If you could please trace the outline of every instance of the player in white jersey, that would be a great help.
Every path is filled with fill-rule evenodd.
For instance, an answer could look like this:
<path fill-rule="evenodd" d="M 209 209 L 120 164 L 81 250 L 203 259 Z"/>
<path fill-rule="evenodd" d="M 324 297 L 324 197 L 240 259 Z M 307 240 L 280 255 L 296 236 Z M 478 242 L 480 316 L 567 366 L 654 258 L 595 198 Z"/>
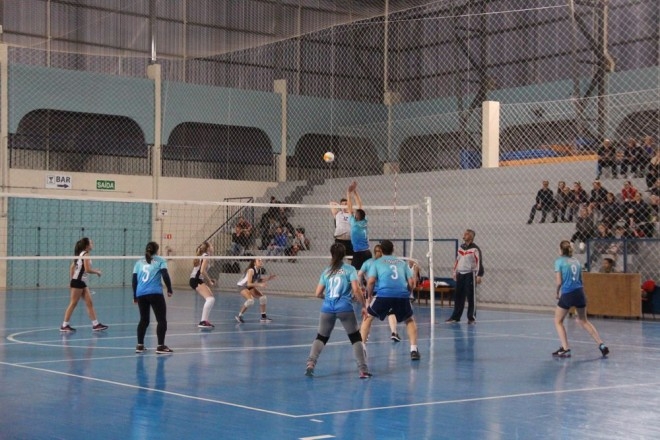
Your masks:
<path fill-rule="evenodd" d="M 191 287 L 205 299 L 205 303 L 202 310 L 202 315 L 198 327 L 204 329 L 211 329 L 215 326 L 209 322 L 209 316 L 215 302 L 215 299 L 211 287 L 216 283 L 208 274 L 209 259 L 207 257 L 213 253 L 213 246 L 209 243 L 205 241 L 197 249 L 196 255 L 199 257 L 194 260 L 194 265 L 189 282 Z"/>
<path fill-rule="evenodd" d="M 346 198 L 342 198 L 339 204 L 334 201 L 330 202 L 331 207 L 331 212 L 335 222 L 335 229 L 334 234 L 335 243 L 340 243 L 344 245 L 346 250 L 346 255 L 353 256 L 353 247 L 351 241 L 351 227 L 349 221 L 351 214 L 348 210 L 348 202 Z M 351 185 L 348 190 L 352 191 L 355 188 Z"/>
<path fill-rule="evenodd" d="M 255 297 L 259 299 L 261 316 L 260 323 L 267 323 L 273 321 L 266 314 L 267 297 L 258 289 L 264 288 L 267 282 L 275 278 L 275 275 L 271 275 L 265 278 L 262 278 L 265 273 L 262 259 L 257 258 L 250 261 L 243 277 L 237 284 L 239 292 L 246 300 L 235 319 L 240 323 L 245 323 L 243 315 L 248 308 L 254 304 Z"/>
<path fill-rule="evenodd" d="M 100 277 L 102 272 L 97 269 L 93 269 L 91 260 L 82 257 L 88 256 L 93 247 L 93 241 L 87 237 L 83 237 L 75 244 L 74 254 L 77 258 L 72 263 L 70 267 L 70 302 L 65 312 L 64 320 L 60 328 L 60 332 L 65 333 L 76 332 L 75 328 L 71 327 L 69 322 L 73 312 L 81 298 L 85 301 L 89 317 L 92 322 L 92 331 L 102 331 L 106 330 L 108 326 L 101 324 L 97 319 L 92 300 L 91 293 L 86 283 L 88 278 L 87 274 L 95 274 Z"/>

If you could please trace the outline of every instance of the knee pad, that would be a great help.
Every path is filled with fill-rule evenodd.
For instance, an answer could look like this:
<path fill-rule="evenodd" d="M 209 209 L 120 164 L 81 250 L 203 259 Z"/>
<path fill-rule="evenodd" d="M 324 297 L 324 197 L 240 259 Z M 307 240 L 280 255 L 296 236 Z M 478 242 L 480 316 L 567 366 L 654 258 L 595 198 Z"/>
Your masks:
<path fill-rule="evenodd" d="M 267 297 L 264 295 L 259 298 L 259 304 L 262 305 L 266 305 L 267 303 Z"/>
<path fill-rule="evenodd" d="M 319 334 L 318 333 L 316 339 L 322 342 L 324 345 L 328 343 L 329 337 L 326 337 Z"/>
<path fill-rule="evenodd" d="M 211 305 L 209 306 L 213 306 L 215 302 L 215 298 L 212 296 L 205 298 L 205 303 Z"/>
<path fill-rule="evenodd" d="M 252 306 L 254 303 L 254 299 L 250 298 L 251 299 L 246 300 L 244 304 L 244 305 L 246 308 Z"/>
<path fill-rule="evenodd" d="M 358 342 L 362 342 L 361 335 L 359 331 L 357 331 L 355 332 L 348 335 L 351 344 L 354 344 Z"/>

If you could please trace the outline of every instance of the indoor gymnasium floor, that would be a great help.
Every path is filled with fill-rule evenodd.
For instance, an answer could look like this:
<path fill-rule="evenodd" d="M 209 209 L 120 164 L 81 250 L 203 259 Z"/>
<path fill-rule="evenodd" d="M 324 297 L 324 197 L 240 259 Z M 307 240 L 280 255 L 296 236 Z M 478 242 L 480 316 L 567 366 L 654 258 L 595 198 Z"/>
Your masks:
<path fill-rule="evenodd" d="M 210 319 L 217 326 L 212 332 L 197 329 L 202 301 L 192 290 L 179 290 L 168 302 L 169 327 L 166 342 L 176 352 L 170 356 L 155 354 L 154 321 L 148 331 L 146 354 L 134 354 L 137 313 L 129 290 L 99 290 L 93 297 L 100 320 L 111 327 L 105 332 L 93 333 L 81 302 L 71 322 L 78 332 L 62 336 L 58 330 L 68 298 L 67 291 L 17 291 L 4 293 L 0 299 L 2 343 L 0 347 L 0 438 L 5 439 L 304 439 L 507 439 L 660 438 L 657 413 L 660 402 L 660 321 L 594 319 L 594 323 L 613 352 L 604 360 L 595 345 L 572 319 L 567 324 L 573 351 L 571 359 L 553 359 L 551 353 L 559 346 L 551 314 L 481 310 L 477 326 L 429 324 L 429 307 L 417 307 L 421 361 L 411 363 L 405 330 L 401 327 L 402 343 L 391 342 L 386 325 L 375 325 L 367 345 L 372 379 L 360 380 L 345 333 L 339 324 L 322 354 L 313 379 L 304 375 L 306 358 L 316 331 L 320 299 L 270 295 L 268 307 L 274 322 L 260 325 L 256 306 L 248 311 L 245 324 L 238 325 L 233 318 L 241 302 L 237 293 L 219 293 Z M 438 311 L 438 320 L 443 322 L 450 312 L 447 308 Z"/>

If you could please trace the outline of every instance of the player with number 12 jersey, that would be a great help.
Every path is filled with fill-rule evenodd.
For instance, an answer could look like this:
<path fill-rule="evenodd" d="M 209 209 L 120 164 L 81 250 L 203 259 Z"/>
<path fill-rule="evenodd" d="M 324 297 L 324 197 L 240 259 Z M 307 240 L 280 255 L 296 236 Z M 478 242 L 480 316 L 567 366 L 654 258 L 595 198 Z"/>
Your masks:
<path fill-rule="evenodd" d="M 331 274 L 331 268 L 329 267 L 323 271 L 318 284 L 325 286 L 325 296 L 323 304 L 320 312 L 327 313 L 353 312 L 352 297 L 352 290 L 351 285 L 352 281 L 357 280 L 357 271 L 353 266 L 343 263 L 341 268 Z"/>

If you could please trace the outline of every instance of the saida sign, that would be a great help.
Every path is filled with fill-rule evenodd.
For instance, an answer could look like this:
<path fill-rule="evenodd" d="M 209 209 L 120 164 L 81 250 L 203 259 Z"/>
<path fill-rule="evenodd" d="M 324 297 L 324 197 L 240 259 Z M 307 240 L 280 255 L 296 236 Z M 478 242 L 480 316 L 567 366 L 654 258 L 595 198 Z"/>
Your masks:
<path fill-rule="evenodd" d="M 96 180 L 96 188 L 97 190 L 110 191 L 114 191 L 116 188 L 116 184 L 114 180 Z"/>

